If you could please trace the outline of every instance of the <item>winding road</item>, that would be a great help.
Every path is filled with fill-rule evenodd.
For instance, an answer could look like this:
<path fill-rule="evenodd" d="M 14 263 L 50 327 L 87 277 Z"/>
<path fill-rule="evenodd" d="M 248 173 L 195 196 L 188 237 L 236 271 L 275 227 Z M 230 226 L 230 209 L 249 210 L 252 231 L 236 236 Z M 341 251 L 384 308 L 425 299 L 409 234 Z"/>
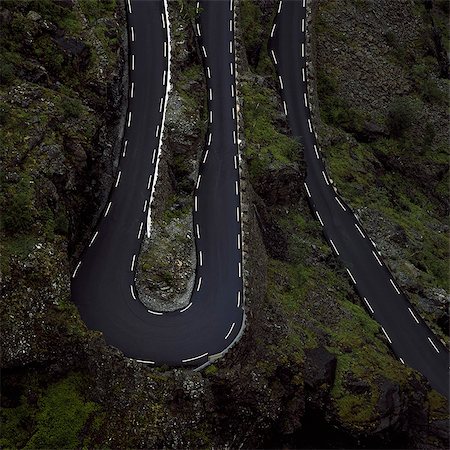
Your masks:
<path fill-rule="evenodd" d="M 313 128 L 308 100 L 306 64 L 306 0 L 297 1 L 279 1 L 278 12 L 272 28 L 269 49 L 278 73 L 284 106 L 293 135 L 301 139 L 304 146 L 304 156 L 307 168 L 307 176 L 305 186 L 311 208 L 322 226 L 324 233 L 334 252 L 344 265 L 351 281 L 362 298 L 369 313 L 380 323 L 382 332 L 400 361 L 421 372 L 429 381 L 431 386 L 449 398 L 449 355 L 447 350 L 420 317 L 393 279 L 391 274 L 385 265 L 375 244 L 367 235 L 355 215 L 339 196 L 329 180 Z"/>
<path fill-rule="evenodd" d="M 205 2 L 196 3 L 200 13 L 196 28 L 204 61 L 208 92 L 209 124 L 193 201 L 197 266 L 194 290 L 189 305 L 177 311 L 163 313 L 149 310 L 139 301 L 134 284 L 136 266 L 142 240 L 150 221 L 149 211 L 156 181 L 170 74 L 170 24 L 167 19 L 167 1 L 126 0 L 129 33 L 130 67 L 130 92 L 125 131 L 117 178 L 97 228 L 72 275 L 72 297 L 88 327 L 103 333 L 107 343 L 121 350 L 125 356 L 150 364 L 181 366 L 202 366 L 231 346 L 239 336 L 245 324 L 242 272 L 242 255 L 238 152 L 236 129 L 233 1 Z"/>

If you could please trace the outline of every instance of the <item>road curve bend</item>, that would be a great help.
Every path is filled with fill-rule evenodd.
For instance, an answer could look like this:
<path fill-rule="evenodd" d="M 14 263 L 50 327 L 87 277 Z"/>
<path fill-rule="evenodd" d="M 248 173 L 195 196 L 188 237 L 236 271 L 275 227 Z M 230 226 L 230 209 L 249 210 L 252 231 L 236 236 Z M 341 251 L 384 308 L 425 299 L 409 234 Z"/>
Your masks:
<path fill-rule="evenodd" d="M 325 236 L 337 257 L 342 261 L 351 280 L 369 312 L 381 326 L 382 331 L 394 352 L 402 363 L 406 364 L 422 373 L 429 381 L 430 385 L 448 398 L 449 392 L 449 355 L 447 350 L 422 319 L 396 284 L 390 272 L 384 263 L 375 244 L 369 237 L 349 207 L 339 196 L 329 180 L 313 128 L 308 100 L 306 62 L 306 0 L 279 1 L 277 15 L 272 28 L 269 49 L 279 77 L 285 111 L 293 134 L 301 140 L 304 146 L 304 157 L 307 169 L 305 188 L 312 211 L 321 224 Z"/>
<path fill-rule="evenodd" d="M 233 1 L 197 2 L 200 20 L 196 23 L 207 76 L 209 119 L 208 130 L 193 201 L 197 257 L 196 281 L 191 301 L 185 308 L 172 312 L 150 311 L 139 301 L 134 283 L 136 265 L 149 213 L 150 202 L 156 178 L 170 70 L 170 25 L 167 14 L 167 1 L 126 0 L 129 34 L 130 62 L 130 91 L 123 146 L 116 180 L 98 226 L 74 271 L 72 278 L 72 297 L 88 327 L 102 332 L 107 343 L 121 350 L 125 356 L 150 364 L 200 367 L 231 346 L 241 334 L 245 321 L 242 273 L 241 218 L 235 101 Z"/>

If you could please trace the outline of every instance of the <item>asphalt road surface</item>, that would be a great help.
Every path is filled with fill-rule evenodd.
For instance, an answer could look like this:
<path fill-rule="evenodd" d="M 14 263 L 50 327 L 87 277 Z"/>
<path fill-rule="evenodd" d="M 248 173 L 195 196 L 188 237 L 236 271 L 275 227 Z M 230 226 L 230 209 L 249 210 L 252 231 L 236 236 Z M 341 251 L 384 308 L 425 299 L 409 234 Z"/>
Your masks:
<path fill-rule="evenodd" d="M 448 397 L 449 391 L 449 355 L 446 349 L 423 321 L 394 281 L 374 243 L 370 239 L 350 209 L 336 193 L 329 181 L 312 126 L 307 95 L 307 83 L 305 50 L 305 0 L 279 2 L 278 12 L 271 32 L 270 51 L 279 76 L 285 110 L 293 134 L 301 140 L 304 146 L 304 156 L 307 168 L 307 177 L 305 187 L 313 212 L 323 227 L 323 231 L 334 252 L 346 267 L 350 279 L 363 300 L 368 312 L 378 321 L 387 340 L 400 361 L 421 372 L 429 381 L 432 387 Z"/>
<path fill-rule="evenodd" d="M 197 267 L 194 291 L 189 305 L 177 311 L 162 313 L 150 311 L 139 301 L 134 284 L 136 264 L 146 227 L 149 201 L 155 179 L 164 110 L 170 51 L 167 38 L 167 17 L 165 3 L 160 1 L 126 0 L 129 32 L 130 56 L 130 96 L 125 133 L 117 178 L 99 224 L 72 277 L 72 297 L 88 327 L 103 332 L 107 343 L 119 349 L 128 357 L 151 364 L 157 364 L 201 366 L 209 357 L 226 349 L 238 336 L 244 321 L 243 296 L 238 151 L 236 140 L 233 29 L 233 5 L 231 1 L 200 2 L 200 19 L 196 28 L 204 61 L 208 87 L 209 125 L 193 201 L 197 256 Z"/>

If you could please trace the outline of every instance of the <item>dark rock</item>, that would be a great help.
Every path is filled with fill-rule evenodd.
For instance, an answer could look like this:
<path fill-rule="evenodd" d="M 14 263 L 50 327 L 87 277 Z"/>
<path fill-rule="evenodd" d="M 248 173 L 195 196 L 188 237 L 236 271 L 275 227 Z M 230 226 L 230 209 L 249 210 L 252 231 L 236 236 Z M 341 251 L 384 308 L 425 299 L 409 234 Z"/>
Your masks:
<path fill-rule="evenodd" d="M 320 387 L 326 387 L 326 389 L 330 389 L 334 383 L 337 361 L 336 357 L 324 347 L 321 346 L 316 348 L 306 350 L 305 355 L 304 380 L 306 386 L 314 390 Z"/>

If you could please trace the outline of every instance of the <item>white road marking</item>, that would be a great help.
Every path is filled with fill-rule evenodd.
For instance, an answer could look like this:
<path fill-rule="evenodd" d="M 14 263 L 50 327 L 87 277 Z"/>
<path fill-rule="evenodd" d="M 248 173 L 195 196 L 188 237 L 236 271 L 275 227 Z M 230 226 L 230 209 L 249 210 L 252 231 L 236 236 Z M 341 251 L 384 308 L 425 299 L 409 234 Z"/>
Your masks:
<path fill-rule="evenodd" d="M 133 54 L 131 58 L 131 70 L 134 71 L 135 69 L 135 55 Z"/>
<path fill-rule="evenodd" d="M 235 109 L 236 108 L 232 107 L 232 117 L 234 121 L 235 119 Z"/>
<path fill-rule="evenodd" d="M 137 234 L 137 239 L 140 239 L 141 237 L 142 230 L 143 228 L 143 222 L 141 222 L 139 227 L 138 236 Z"/>
<path fill-rule="evenodd" d="M 304 95 L 304 102 L 306 109 L 308 106 L 307 96 L 305 92 Z"/>
<path fill-rule="evenodd" d="M 202 277 L 199 277 L 198 282 L 197 288 L 196 291 L 198 292 L 200 290 L 202 281 Z"/>
<path fill-rule="evenodd" d="M 188 362 L 198 359 L 202 358 L 208 355 L 208 352 L 205 353 L 191 358 L 184 359 L 182 360 L 183 364 L 184 362 Z"/>
<path fill-rule="evenodd" d="M 305 45 L 306 44 L 302 43 L 301 48 L 301 56 L 304 57 L 305 53 Z"/>
<path fill-rule="evenodd" d="M 238 233 L 237 238 L 237 247 L 239 251 L 241 247 L 240 233 Z"/>
<path fill-rule="evenodd" d="M 198 13 L 199 9 L 199 3 L 197 0 L 196 7 L 196 13 Z"/>
<path fill-rule="evenodd" d="M 237 171 L 237 156 L 236 155 L 232 158 L 234 158 L 234 167 Z"/>
<path fill-rule="evenodd" d="M 318 211 L 316 209 L 316 214 L 320 223 L 322 226 L 323 228 L 324 224 Z"/>
<path fill-rule="evenodd" d="M 340 200 L 336 195 L 335 198 L 335 199 L 340 206 L 343 210 L 344 211 L 346 211 L 346 209 L 342 202 Z"/>
<path fill-rule="evenodd" d="M 209 149 L 207 149 L 204 156 L 203 160 L 203 164 L 205 163 L 209 152 Z"/>
<path fill-rule="evenodd" d="M 361 229 L 357 223 L 355 223 L 355 226 L 360 234 L 361 234 L 362 237 L 365 238 L 365 236 Z"/>
<path fill-rule="evenodd" d="M 98 234 L 98 231 L 96 231 L 93 236 L 89 244 L 89 247 L 91 247 L 91 246 L 95 240 Z"/>
<path fill-rule="evenodd" d="M 166 75 L 167 73 L 165 69 L 163 72 L 162 81 L 162 85 L 165 86 L 166 82 Z"/>
<path fill-rule="evenodd" d="M 202 266 L 203 264 L 203 254 L 201 250 L 199 253 L 199 265 Z"/>
<path fill-rule="evenodd" d="M 208 140 L 208 144 L 206 145 L 210 146 L 211 145 L 212 137 L 212 133 L 209 133 Z"/>
<path fill-rule="evenodd" d="M 161 17 L 162 23 L 163 28 L 165 29 L 165 17 L 163 13 L 161 13 Z"/>
<path fill-rule="evenodd" d="M 271 32 L 270 37 L 273 38 L 276 26 L 276 24 L 273 24 L 273 26 Z"/>
<path fill-rule="evenodd" d="M 233 75 L 233 63 L 230 62 L 230 74 Z"/>
<path fill-rule="evenodd" d="M 75 278 L 76 275 L 78 270 L 81 265 L 81 261 L 79 262 L 78 263 L 73 273 L 72 278 Z"/>
<path fill-rule="evenodd" d="M 135 40 L 135 35 L 134 28 L 135 27 L 131 26 L 131 39 L 133 43 Z"/>
<path fill-rule="evenodd" d="M 305 188 L 307 192 L 308 197 L 311 198 L 311 195 L 308 187 L 306 183 L 304 183 Z"/>
<path fill-rule="evenodd" d="M 349 269 L 347 267 L 346 269 L 354 284 L 356 285 L 356 281 L 353 275 Z"/>
<path fill-rule="evenodd" d="M 134 254 L 132 258 L 131 267 L 130 266 L 131 272 L 133 272 L 135 263 L 136 255 Z"/>
<path fill-rule="evenodd" d="M 327 185 L 329 185 L 329 182 L 327 177 L 324 171 L 322 171 L 322 175 Z"/>
<path fill-rule="evenodd" d="M 152 156 L 152 164 L 154 164 L 156 157 L 156 149 L 154 149 Z"/>
<path fill-rule="evenodd" d="M 278 63 L 277 59 L 276 58 L 275 54 L 273 50 L 271 50 L 272 57 L 276 66 Z"/>
<path fill-rule="evenodd" d="M 234 87 L 232 83 L 231 86 L 231 96 L 234 97 Z"/>
<path fill-rule="evenodd" d="M 132 112 L 130 111 L 129 110 L 127 125 L 127 127 L 130 127 L 131 123 L 132 116 Z"/>
<path fill-rule="evenodd" d="M 229 52 L 231 55 L 233 51 L 232 42 L 231 40 L 229 43 Z"/>
<path fill-rule="evenodd" d="M 196 229 L 197 239 L 200 239 L 200 233 L 199 224 L 196 224 Z"/>
<path fill-rule="evenodd" d="M 302 79 L 304 83 L 306 80 L 306 75 L 305 70 L 306 69 L 302 68 Z"/>
<path fill-rule="evenodd" d="M 238 264 L 238 275 L 240 279 L 242 276 L 242 266 L 240 261 Z"/>
<path fill-rule="evenodd" d="M 199 211 L 198 210 L 198 198 L 196 195 L 194 200 L 195 202 L 195 212 Z"/>
<path fill-rule="evenodd" d="M 200 188 L 199 187 L 200 182 L 201 178 L 201 176 L 203 175 L 199 174 L 196 185 L 196 189 Z"/>
<path fill-rule="evenodd" d="M 134 92 L 135 84 L 133 81 L 131 84 L 131 92 L 130 97 L 133 98 L 134 98 Z"/>
<path fill-rule="evenodd" d="M 202 45 L 202 51 L 205 58 L 207 58 L 207 55 L 205 47 Z"/>
<path fill-rule="evenodd" d="M 312 120 L 308 119 L 308 126 L 311 133 L 312 133 L 312 126 L 311 121 Z"/>
<path fill-rule="evenodd" d="M 161 114 L 163 106 L 164 102 L 164 98 L 162 97 L 160 101 L 160 106 L 159 111 Z"/>
<path fill-rule="evenodd" d="M 235 184 L 235 194 L 237 195 L 239 194 L 238 189 L 238 182 L 236 179 Z"/>
<path fill-rule="evenodd" d="M 238 223 L 240 220 L 240 213 L 239 206 L 237 206 L 236 209 L 236 219 Z"/>
<path fill-rule="evenodd" d="M 301 25 L 301 29 L 303 33 L 305 30 L 305 19 L 302 19 Z"/>
<path fill-rule="evenodd" d="M 213 113 L 212 109 L 209 113 L 209 119 L 210 123 L 213 123 Z"/>
<path fill-rule="evenodd" d="M 207 67 L 207 72 L 208 78 L 211 78 L 211 74 L 210 69 L 211 68 Z"/>
<path fill-rule="evenodd" d="M 314 147 L 313 145 L 315 153 L 317 159 L 321 159 L 320 158 L 317 147 L 314 143 Z"/>
<path fill-rule="evenodd" d="M 198 23 L 196 24 L 197 32 L 198 36 L 201 36 L 201 33 L 199 24 Z"/>
<path fill-rule="evenodd" d="M 147 208 L 148 201 L 146 199 L 143 206 L 143 210 L 144 214 Z"/>
<path fill-rule="evenodd" d="M 156 128 L 155 137 L 158 137 L 160 127 L 159 123 Z"/>
<path fill-rule="evenodd" d="M 233 0 L 230 0 L 230 11 L 233 11 Z"/>
<path fill-rule="evenodd" d="M 107 208 L 104 214 L 104 216 L 105 218 L 108 214 L 112 205 L 112 204 L 111 200 L 108 204 Z"/>
<path fill-rule="evenodd" d="M 155 364 L 155 362 L 150 360 L 146 360 L 136 359 L 135 361 L 146 364 Z"/>
<path fill-rule="evenodd" d="M 375 242 L 371 239 L 370 240 L 371 242 L 374 247 L 377 248 L 377 246 Z"/>
<path fill-rule="evenodd" d="M 190 302 L 187 306 L 180 310 L 180 313 L 182 313 L 189 309 L 192 305 L 192 302 Z"/>
<path fill-rule="evenodd" d="M 283 101 L 283 105 L 285 114 L 286 116 L 288 115 L 288 111 L 286 101 Z"/>
<path fill-rule="evenodd" d="M 440 353 L 439 349 L 436 346 L 430 337 L 428 337 L 428 339 L 431 344 L 437 353 Z"/>
<path fill-rule="evenodd" d="M 164 42 L 163 47 L 163 56 L 166 57 L 167 57 L 167 42 Z"/>
<path fill-rule="evenodd" d="M 306 0 L 303 0 L 303 8 L 307 7 L 306 6 Z"/>
<path fill-rule="evenodd" d="M 398 295 L 399 293 L 399 295 L 401 294 L 399 290 L 392 279 L 390 279 L 390 282 L 396 291 Z"/>
<path fill-rule="evenodd" d="M 230 18 L 229 23 L 229 30 L 231 33 L 232 30 L 233 22 Z"/>
<path fill-rule="evenodd" d="M 330 239 L 330 242 L 334 250 L 338 256 L 340 255 L 339 252 L 336 247 L 333 241 Z"/>
<path fill-rule="evenodd" d="M 236 144 L 236 133 L 237 132 L 233 131 L 233 143 Z"/>
<path fill-rule="evenodd" d="M 390 344 L 392 344 L 392 341 L 386 331 L 382 326 L 381 328 L 383 332 Z"/>
<path fill-rule="evenodd" d="M 282 91 L 284 88 L 284 86 L 283 81 L 281 75 L 278 76 L 280 84 Z"/>
<path fill-rule="evenodd" d="M 237 296 L 237 305 L 238 309 L 240 307 L 241 299 L 241 293 L 242 292 L 238 291 Z"/>
<path fill-rule="evenodd" d="M 212 88 L 209 88 L 209 100 L 212 101 L 213 99 L 213 93 Z"/>
<path fill-rule="evenodd" d="M 408 307 L 408 309 L 410 313 L 416 322 L 418 325 L 419 323 L 419 321 L 412 310 L 410 310 L 412 309 Z"/>
<path fill-rule="evenodd" d="M 282 0 L 280 0 L 278 8 L 278 15 L 281 11 L 282 5 Z"/>
<path fill-rule="evenodd" d="M 405 364 L 404 360 L 400 357 L 399 359 L 402 364 L 404 365 Z"/>
<path fill-rule="evenodd" d="M 148 189 L 150 189 L 152 178 L 152 174 L 150 174 L 148 179 L 147 188 Z"/>
<path fill-rule="evenodd" d="M 157 316 L 164 315 L 162 314 L 164 313 L 155 311 L 149 310 L 148 309 L 148 313 L 155 315 L 159 315 Z"/>
<path fill-rule="evenodd" d="M 230 328 L 228 332 L 225 337 L 225 340 L 229 337 L 235 325 L 235 323 L 234 321 Z"/>
<path fill-rule="evenodd" d="M 372 314 L 374 314 L 374 311 L 368 300 L 364 297 L 363 298 L 364 302 L 365 302 Z"/>
<path fill-rule="evenodd" d="M 124 145 L 123 151 L 122 153 L 122 157 L 125 157 L 128 143 L 128 140 L 125 140 Z"/>
<path fill-rule="evenodd" d="M 128 8 L 128 10 L 130 14 L 132 13 L 131 0 L 127 0 Z"/>
<path fill-rule="evenodd" d="M 121 177 L 121 172 L 120 170 L 116 179 L 115 188 L 117 188 Z"/>
<path fill-rule="evenodd" d="M 377 261 L 380 266 L 382 266 L 382 263 L 379 258 L 377 254 L 372 250 L 372 252 Z"/>
<path fill-rule="evenodd" d="M 131 294 L 134 300 L 136 300 L 136 298 L 133 285 L 130 285 L 130 288 Z"/>

